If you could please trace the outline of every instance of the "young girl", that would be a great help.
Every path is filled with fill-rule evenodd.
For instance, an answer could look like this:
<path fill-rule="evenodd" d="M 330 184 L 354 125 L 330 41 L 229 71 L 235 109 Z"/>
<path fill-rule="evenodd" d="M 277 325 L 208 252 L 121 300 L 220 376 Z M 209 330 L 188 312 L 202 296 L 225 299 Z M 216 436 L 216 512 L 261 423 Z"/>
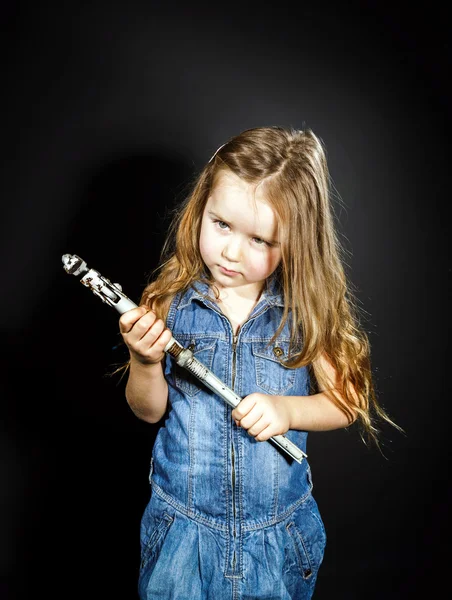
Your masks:
<path fill-rule="evenodd" d="M 313 132 L 262 126 L 244 131 L 221 146 L 201 171 L 190 195 L 177 214 L 162 253 L 162 263 L 142 295 L 141 306 L 120 316 L 120 331 L 130 352 L 126 398 L 136 416 L 150 423 L 162 422 L 154 444 L 150 478 L 152 494 L 142 518 L 139 593 L 141 599 L 196 600 L 311 599 L 327 539 L 312 489 L 312 477 L 307 458 L 298 463 L 266 440 L 281 433 L 306 452 L 307 432 L 345 428 L 356 421 L 378 443 L 375 416 L 394 424 L 376 401 L 371 374 L 368 339 L 359 326 L 354 302 L 346 281 L 330 200 L 329 177 L 323 144 Z M 194 356 L 243 399 L 234 410 L 163 352 L 171 336 L 194 352 Z"/>

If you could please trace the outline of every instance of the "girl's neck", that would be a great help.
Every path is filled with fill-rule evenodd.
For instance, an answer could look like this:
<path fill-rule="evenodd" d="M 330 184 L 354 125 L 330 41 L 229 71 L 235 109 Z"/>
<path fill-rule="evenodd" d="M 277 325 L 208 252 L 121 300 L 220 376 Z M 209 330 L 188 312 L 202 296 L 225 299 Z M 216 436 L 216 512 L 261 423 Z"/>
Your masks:
<path fill-rule="evenodd" d="M 217 303 L 223 313 L 230 321 L 233 328 L 234 333 L 236 333 L 240 327 L 247 319 L 260 299 L 262 294 L 262 290 L 251 295 L 247 294 L 242 295 L 233 288 L 222 288 L 220 291 L 220 297 L 217 301 Z"/>

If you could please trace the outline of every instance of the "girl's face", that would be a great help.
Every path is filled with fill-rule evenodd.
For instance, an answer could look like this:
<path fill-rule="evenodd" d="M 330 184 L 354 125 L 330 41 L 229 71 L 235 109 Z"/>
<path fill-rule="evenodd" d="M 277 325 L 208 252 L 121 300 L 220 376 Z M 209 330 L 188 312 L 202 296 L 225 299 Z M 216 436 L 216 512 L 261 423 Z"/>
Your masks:
<path fill-rule="evenodd" d="M 231 172 L 221 173 L 204 209 L 200 235 L 200 250 L 202 258 L 219 288 L 240 288 L 247 297 L 259 294 L 263 287 L 265 280 L 276 270 L 281 258 L 281 251 L 278 236 L 278 228 L 274 211 L 266 201 L 261 189 L 245 182 Z"/>

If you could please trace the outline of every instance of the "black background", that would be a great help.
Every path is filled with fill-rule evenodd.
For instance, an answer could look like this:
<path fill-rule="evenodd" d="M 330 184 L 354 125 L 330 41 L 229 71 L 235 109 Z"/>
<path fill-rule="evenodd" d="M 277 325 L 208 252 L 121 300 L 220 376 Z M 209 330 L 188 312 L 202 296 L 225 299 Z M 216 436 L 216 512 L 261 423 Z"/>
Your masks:
<path fill-rule="evenodd" d="M 148 498 L 148 467 L 156 428 L 136 420 L 124 400 L 124 382 L 107 374 L 126 357 L 119 343 L 117 314 L 62 269 L 62 254 L 78 254 L 137 302 L 147 276 L 156 265 L 170 211 L 204 163 L 227 138 L 246 128 L 262 125 L 310 126 L 325 142 L 335 190 L 340 237 L 348 252 L 347 270 L 363 311 L 362 322 L 371 340 L 375 382 L 381 403 L 407 434 L 383 426 L 382 439 L 385 456 L 365 447 L 354 429 L 309 435 L 308 451 L 317 499 L 326 525 L 328 544 L 316 591 L 317 600 L 407 598 L 415 591 L 426 594 L 435 581 L 447 584 L 450 490 L 448 475 L 449 390 L 446 385 L 449 350 L 449 256 L 450 98 L 447 85 L 450 74 L 450 32 L 445 11 L 433 2 L 413 6 L 375 2 L 323 4 L 264 3 L 94 2 L 10 2 L 2 8 L 1 179 L 1 320 L 2 360 L 0 596 L 9 600 L 41 595 L 47 598 L 135 598 L 139 558 L 139 522 Z"/>

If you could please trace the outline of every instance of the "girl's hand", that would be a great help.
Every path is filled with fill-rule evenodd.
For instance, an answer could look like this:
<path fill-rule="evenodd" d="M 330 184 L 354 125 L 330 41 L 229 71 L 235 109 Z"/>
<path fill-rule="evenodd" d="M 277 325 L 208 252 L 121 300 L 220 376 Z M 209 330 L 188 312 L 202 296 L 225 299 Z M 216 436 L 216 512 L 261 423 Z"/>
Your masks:
<path fill-rule="evenodd" d="M 232 415 L 237 425 L 243 427 L 252 436 L 258 441 L 265 441 L 273 436 L 286 433 L 290 427 L 290 417 L 287 405 L 284 401 L 284 396 L 273 396 L 260 393 L 252 393 L 244 398 L 232 412 Z"/>
<path fill-rule="evenodd" d="M 124 313 L 119 320 L 119 326 L 122 337 L 130 352 L 131 359 L 137 361 L 142 364 L 156 364 L 160 362 L 164 356 L 164 348 L 170 340 L 172 336 L 171 331 L 165 327 L 164 323 L 161 319 L 157 319 L 156 314 L 151 310 L 144 306 L 140 306 Z"/>

